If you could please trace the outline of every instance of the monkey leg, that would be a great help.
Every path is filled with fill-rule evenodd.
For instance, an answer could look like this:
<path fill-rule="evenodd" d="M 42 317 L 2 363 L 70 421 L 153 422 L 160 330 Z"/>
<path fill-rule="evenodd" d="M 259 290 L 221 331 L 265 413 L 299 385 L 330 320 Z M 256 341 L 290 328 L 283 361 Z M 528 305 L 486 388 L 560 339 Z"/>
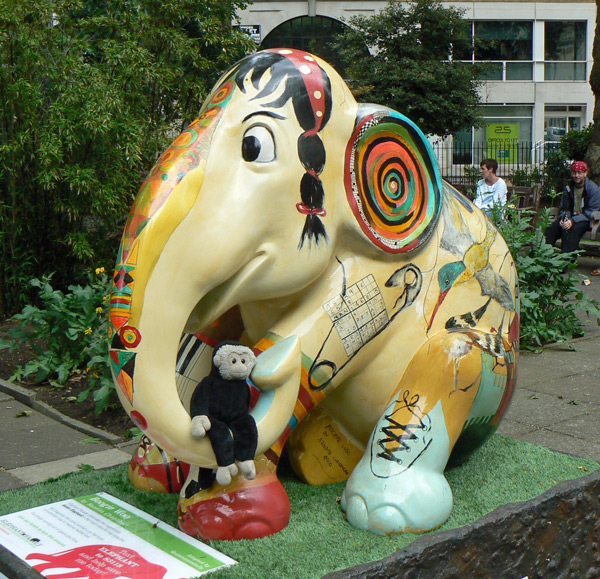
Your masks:
<path fill-rule="evenodd" d="M 235 459 L 240 462 L 253 460 L 256 452 L 258 437 L 258 433 L 256 423 L 253 417 L 249 414 L 241 417 L 230 423 L 229 427 L 233 435 L 233 442 Z"/>
<path fill-rule="evenodd" d="M 211 425 L 210 429 L 206 433 L 211 442 L 218 466 L 226 466 L 234 463 L 235 459 L 234 450 L 234 442 L 232 434 L 227 424 L 215 418 L 211 415 L 208 415 Z"/>

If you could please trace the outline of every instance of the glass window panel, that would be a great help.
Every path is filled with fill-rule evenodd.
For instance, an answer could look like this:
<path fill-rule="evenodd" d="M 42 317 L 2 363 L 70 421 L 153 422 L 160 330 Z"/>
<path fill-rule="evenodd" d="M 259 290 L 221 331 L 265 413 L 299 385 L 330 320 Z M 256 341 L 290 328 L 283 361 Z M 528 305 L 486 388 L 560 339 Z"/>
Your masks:
<path fill-rule="evenodd" d="M 586 22 L 577 22 L 545 21 L 545 60 L 550 61 L 572 61 L 577 60 L 584 61 L 586 58 L 586 31 L 587 27 Z"/>
<path fill-rule="evenodd" d="M 486 46 L 478 50 L 475 59 L 482 60 L 532 60 L 533 48 L 533 23 L 529 21 L 475 21 L 474 26 L 475 36 L 485 42 Z"/>
<path fill-rule="evenodd" d="M 510 105 L 504 106 L 494 105 L 484 106 L 482 115 L 486 120 L 493 117 L 494 118 L 507 118 L 524 117 L 530 119 L 532 118 L 532 107 L 528 105 Z"/>
<path fill-rule="evenodd" d="M 563 81 L 568 80 L 586 80 L 586 62 L 577 63 L 545 62 L 545 80 L 550 81 L 555 80 L 559 80 Z"/>
<path fill-rule="evenodd" d="M 455 133 L 453 140 L 453 164 L 472 164 L 472 134 L 471 130 L 465 130 Z"/>
<path fill-rule="evenodd" d="M 479 76 L 479 80 L 485 81 L 496 80 L 503 80 L 503 63 L 499 62 L 490 62 L 486 63 L 486 67 L 482 74 Z"/>
<path fill-rule="evenodd" d="M 530 62 L 507 62 L 506 67 L 506 80 L 532 80 L 533 76 L 533 64 Z"/>
<path fill-rule="evenodd" d="M 297 49 L 312 51 L 334 66 L 343 75 L 343 68 L 336 55 L 329 46 L 335 34 L 342 31 L 345 27 L 343 23 L 337 20 L 321 16 L 313 17 L 304 16 L 286 21 L 277 27 L 264 38 L 261 44 L 261 48 L 291 47 Z M 364 53 L 368 54 L 366 46 Z"/>

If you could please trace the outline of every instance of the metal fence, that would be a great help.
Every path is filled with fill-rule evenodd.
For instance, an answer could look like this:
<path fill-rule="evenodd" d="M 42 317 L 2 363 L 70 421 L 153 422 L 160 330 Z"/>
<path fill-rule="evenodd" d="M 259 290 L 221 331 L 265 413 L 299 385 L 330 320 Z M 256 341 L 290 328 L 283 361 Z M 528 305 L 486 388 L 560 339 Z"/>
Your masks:
<path fill-rule="evenodd" d="M 530 142 L 502 143 L 480 143 L 472 145 L 464 143 L 450 143 L 443 141 L 432 144 L 443 178 L 451 183 L 467 185 L 475 184 L 480 178 L 479 163 L 486 158 L 495 158 L 499 164 L 497 175 L 516 184 L 530 184 L 514 182 L 532 178 L 536 182 L 541 182 L 543 178 L 543 168 L 548 152 L 556 148 L 557 144 L 552 142 L 543 142 L 535 144 Z"/>

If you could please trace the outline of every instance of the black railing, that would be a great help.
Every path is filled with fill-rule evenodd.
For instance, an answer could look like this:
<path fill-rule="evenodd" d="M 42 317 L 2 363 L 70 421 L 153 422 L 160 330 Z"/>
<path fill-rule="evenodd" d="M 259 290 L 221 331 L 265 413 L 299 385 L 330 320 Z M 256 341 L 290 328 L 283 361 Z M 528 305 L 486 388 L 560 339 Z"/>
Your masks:
<path fill-rule="evenodd" d="M 495 158 L 499 164 L 497 174 L 506 180 L 510 180 L 514 185 L 528 185 L 532 183 L 540 183 L 543 179 L 543 168 L 548 151 L 555 149 L 557 144 L 550 142 L 540 143 L 536 146 L 530 142 L 502 143 L 503 142 L 481 143 L 473 145 L 462 143 L 451 144 L 444 142 L 438 142 L 432 144 L 443 178 L 452 183 L 464 185 L 474 185 L 480 178 L 479 163 L 486 158 Z"/>

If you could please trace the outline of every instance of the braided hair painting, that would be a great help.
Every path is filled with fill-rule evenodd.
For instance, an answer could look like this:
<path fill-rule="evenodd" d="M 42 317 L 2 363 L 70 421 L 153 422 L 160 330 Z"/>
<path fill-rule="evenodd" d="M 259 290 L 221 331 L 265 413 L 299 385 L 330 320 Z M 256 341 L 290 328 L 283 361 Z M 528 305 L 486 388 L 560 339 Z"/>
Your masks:
<path fill-rule="evenodd" d="M 257 53 L 242 60 L 235 74 L 235 81 L 240 91 L 245 92 L 244 81 L 249 74 L 253 86 L 258 90 L 260 82 L 267 70 L 271 76 L 264 86 L 252 100 L 265 98 L 274 93 L 284 84 L 283 92 L 278 92 L 278 96 L 263 106 L 279 108 L 283 106 L 291 99 L 296 117 L 303 130 L 298 139 L 298 155 L 305 172 L 300 183 L 300 193 L 301 201 L 296 204 L 297 210 L 306 217 L 298 248 L 302 248 L 305 242 L 318 244 L 320 240 L 328 241 L 328 237 L 321 218 L 325 216 L 324 201 L 325 194 L 320 175 L 324 168 L 326 160 L 325 148 L 319 134 L 330 119 L 332 102 L 330 81 L 328 76 L 311 55 L 302 51 L 290 49 L 274 49 Z"/>

